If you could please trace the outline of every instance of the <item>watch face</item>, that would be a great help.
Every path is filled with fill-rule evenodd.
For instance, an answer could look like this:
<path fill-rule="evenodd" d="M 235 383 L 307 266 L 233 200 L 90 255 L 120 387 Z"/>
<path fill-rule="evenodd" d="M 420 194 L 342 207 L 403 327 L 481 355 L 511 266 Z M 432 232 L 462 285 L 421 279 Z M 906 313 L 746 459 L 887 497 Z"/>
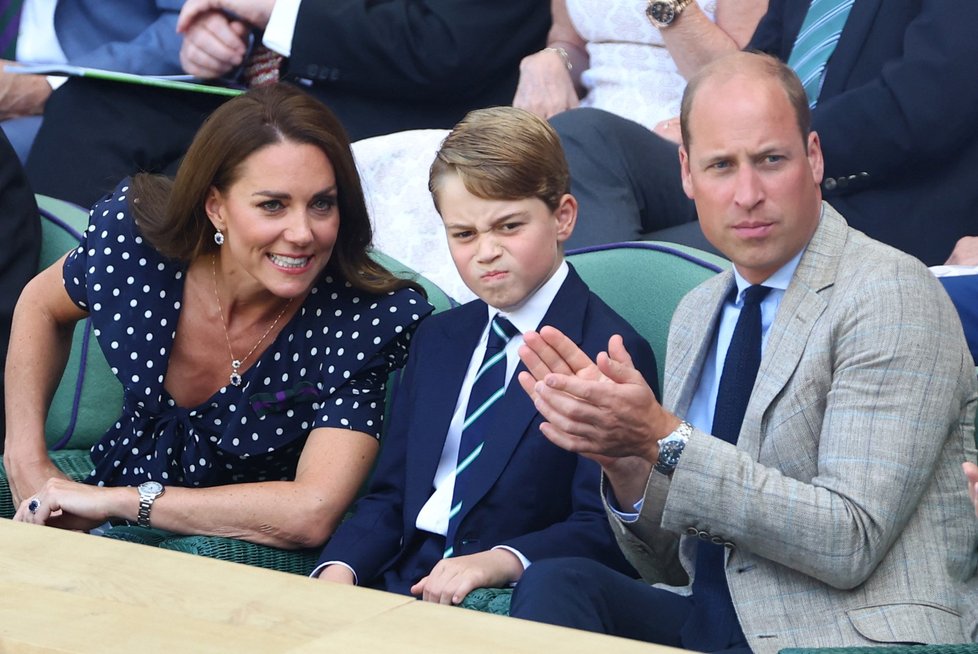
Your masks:
<path fill-rule="evenodd" d="M 163 488 L 162 484 L 156 481 L 147 481 L 140 484 L 139 489 L 141 491 L 150 494 L 157 494 L 162 492 Z"/>
<path fill-rule="evenodd" d="M 646 10 L 648 15 L 653 22 L 662 25 L 668 25 L 672 23 L 676 16 L 675 8 L 673 3 L 664 1 L 656 1 L 651 3 Z"/>
<path fill-rule="evenodd" d="M 672 467 L 676 465 L 684 448 L 684 443 L 673 441 L 662 444 L 659 457 L 660 463 L 670 467 Z"/>

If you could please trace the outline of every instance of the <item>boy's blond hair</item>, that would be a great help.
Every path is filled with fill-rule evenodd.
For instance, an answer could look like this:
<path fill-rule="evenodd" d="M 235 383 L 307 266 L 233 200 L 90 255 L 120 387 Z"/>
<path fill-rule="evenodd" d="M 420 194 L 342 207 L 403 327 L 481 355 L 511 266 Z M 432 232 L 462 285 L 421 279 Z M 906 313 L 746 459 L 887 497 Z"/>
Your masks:
<path fill-rule="evenodd" d="M 443 142 L 430 169 L 429 188 L 439 213 L 438 192 L 444 175 L 456 173 L 467 191 L 477 197 L 489 200 L 517 200 L 537 197 L 552 210 L 556 210 L 562 197 L 569 192 L 570 178 L 568 167 L 559 138 L 549 123 L 529 112 L 512 107 L 496 107 L 470 111 L 454 128 Z"/>

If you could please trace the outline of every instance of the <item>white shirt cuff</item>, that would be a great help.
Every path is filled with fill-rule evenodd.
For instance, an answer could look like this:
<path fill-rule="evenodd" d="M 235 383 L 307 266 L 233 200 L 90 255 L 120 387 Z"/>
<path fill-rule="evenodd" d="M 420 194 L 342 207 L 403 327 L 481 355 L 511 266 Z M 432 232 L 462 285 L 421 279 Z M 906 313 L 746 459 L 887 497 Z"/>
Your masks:
<path fill-rule="evenodd" d="M 287 58 L 291 56 L 291 51 L 298 11 L 302 0 L 276 0 L 271 12 L 268 23 L 265 29 L 262 42 L 269 49 Z"/>
<path fill-rule="evenodd" d="M 515 549 L 509 546 L 503 545 L 499 545 L 490 549 L 502 549 L 510 552 L 516 556 L 522 564 L 524 571 L 529 567 L 531 563 L 522 553 Z"/>
<path fill-rule="evenodd" d="M 606 499 L 608 507 L 616 517 L 624 523 L 628 524 L 637 522 L 644 503 L 644 497 L 635 502 L 633 506 L 634 512 L 625 512 L 618 509 L 613 495 L 609 489 Z"/>
<path fill-rule="evenodd" d="M 352 573 L 354 580 L 354 585 L 359 585 L 356 571 L 346 563 L 339 561 L 328 561 L 321 564 L 314 569 L 309 576 L 312 578 L 318 578 L 323 570 L 330 565 L 339 565 L 348 569 Z"/>

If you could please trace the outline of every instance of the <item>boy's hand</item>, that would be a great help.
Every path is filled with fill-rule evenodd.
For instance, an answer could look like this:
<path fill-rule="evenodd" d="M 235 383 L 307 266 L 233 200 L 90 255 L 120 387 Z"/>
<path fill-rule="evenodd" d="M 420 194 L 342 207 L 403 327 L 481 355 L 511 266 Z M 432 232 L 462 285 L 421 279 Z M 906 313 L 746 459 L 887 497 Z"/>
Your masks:
<path fill-rule="evenodd" d="M 500 548 L 465 556 L 443 559 L 437 563 L 429 574 L 423 578 L 410 589 L 411 595 L 419 596 L 422 600 L 444 604 L 459 604 L 470 591 L 482 587 L 502 587 L 516 581 L 522 576 L 523 566 L 518 557 L 510 551 Z"/>
<path fill-rule="evenodd" d="M 349 585 L 354 585 L 355 582 L 353 572 L 343 565 L 338 565 L 334 564 L 326 567 L 321 571 L 318 577 L 318 580 Z"/>

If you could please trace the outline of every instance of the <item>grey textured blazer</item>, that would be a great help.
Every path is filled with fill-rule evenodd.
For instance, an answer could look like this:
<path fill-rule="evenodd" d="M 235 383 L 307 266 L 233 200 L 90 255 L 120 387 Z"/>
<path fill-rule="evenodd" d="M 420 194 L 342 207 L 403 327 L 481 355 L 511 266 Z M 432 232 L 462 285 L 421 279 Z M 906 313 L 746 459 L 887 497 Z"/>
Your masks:
<path fill-rule="evenodd" d="M 612 515 L 612 526 L 627 557 L 647 581 L 683 585 L 690 581 L 698 538 L 727 544 L 726 573 L 735 608 L 749 644 L 759 654 L 775 653 L 781 648 L 867 645 L 900 642 L 963 642 L 974 638 L 974 617 L 961 617 L 978 598 L 975 576 L 978 525 L 965 491 L 959 462 L 976 458 L 973 435 L 976 400 L 975 370 L 955 310 L 940 285 L 919 261 L 849 228 L 843 218 L 825 203 L 822 220 L 784 296 L 771 330 L 737 446 L 695 431 L 672 478 L 652 472 L 639 521 L 628 528 Z M 691 291 L 678 306 L 670 329 L 664 385 L 665 407 L 682 417 L 688 410 L 725 296 L 735 283 L 729 270 Z"/>

